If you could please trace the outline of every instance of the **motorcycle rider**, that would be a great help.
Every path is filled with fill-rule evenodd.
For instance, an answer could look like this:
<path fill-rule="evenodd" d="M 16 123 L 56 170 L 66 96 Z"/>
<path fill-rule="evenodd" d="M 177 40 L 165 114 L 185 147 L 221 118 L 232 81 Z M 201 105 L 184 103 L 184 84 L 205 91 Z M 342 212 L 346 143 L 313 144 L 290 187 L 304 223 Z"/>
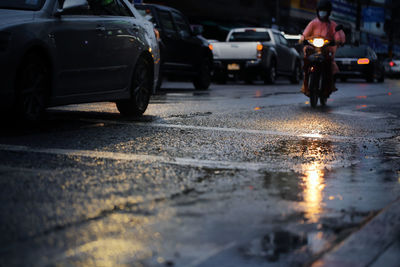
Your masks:
<path fill-rule="evenodd" d="M 337 24 L 329 18 L 332 11 L 332 4 L 330 0 L 319 0 L 317 7 L 317 18 L 311 21 L 305 29 L 300 39 L 300 43 L 315 37 L 318 37 L 333 41 L 333 40 L 338 44 L 345 44 L 345 33 L 341 30 L 337 32 L 335 31 Z M 328 97 L 332 92 L 337 90 L 334 84 L 333 75 L 339 71 L 338 67 L 334 60 L 337 46 L 330 46 L 328 49 L 328 54 L 326 59 L 329 61 L 327 65 L 328 66 L 327 71 L 331 73 L 331 75 L 327 75 L 328 79 L 327 86 L 324 86 L 324 96 Z M 309 73 L 309 68 L 310 64 L 308 57 L 314 52 L 314 48 L 307 44 L 304 48 L 304 78 L 303 85 L 300 91 L 308 97 L 310 92 L 308 87 Z"/>

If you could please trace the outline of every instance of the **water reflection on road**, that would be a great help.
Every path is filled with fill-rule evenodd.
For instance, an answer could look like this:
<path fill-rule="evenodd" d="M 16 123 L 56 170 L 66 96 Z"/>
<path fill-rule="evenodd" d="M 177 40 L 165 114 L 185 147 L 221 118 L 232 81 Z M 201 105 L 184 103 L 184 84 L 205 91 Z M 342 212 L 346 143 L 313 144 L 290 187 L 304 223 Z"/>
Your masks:
<path fill-rule="evenodd" d="M 324 180 L 324 173 L 323 166 L 317 162 L 312 162 L 314 163 L 303 165 L 304 173 L 302 185 L 304 190 L 303 192 L 305 211 L 305 216 L 308 221 L 315 224 L 318 220 L 323 208 L 323 191 L 325 187 Z"/>

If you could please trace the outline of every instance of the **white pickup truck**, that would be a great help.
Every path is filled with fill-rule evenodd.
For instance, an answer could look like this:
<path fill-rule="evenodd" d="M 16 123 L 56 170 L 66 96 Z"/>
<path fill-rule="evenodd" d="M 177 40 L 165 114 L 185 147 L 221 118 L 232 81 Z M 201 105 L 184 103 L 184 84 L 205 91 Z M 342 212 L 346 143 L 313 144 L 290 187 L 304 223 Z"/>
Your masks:
<path fill-rule="evenodd" d="M 214 57 L 214 73 L 216 81 L 220 83 L 225 83 L 229 74 L 233 74 L 249 83 L 255 79 L 260 78 L 267 83 L 274 83 L 278 75 L 289 77 L 291 82 L 295 84 L 299 83 L 302 75 L 301 66 L 301 59 L 298 52 L 294 48 L 290 47 L 288 42 L 282 34 L 277 30 L 265 28 L 238 28 L 230 31 L 225 42 L 215 42 L 211 43 Z"/>

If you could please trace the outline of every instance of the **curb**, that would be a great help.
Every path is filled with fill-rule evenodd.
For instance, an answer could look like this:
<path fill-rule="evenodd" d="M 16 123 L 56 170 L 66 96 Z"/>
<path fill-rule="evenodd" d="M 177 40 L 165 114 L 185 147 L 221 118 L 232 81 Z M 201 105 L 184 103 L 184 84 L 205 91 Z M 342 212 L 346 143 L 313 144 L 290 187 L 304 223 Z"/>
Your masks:
<path fill-rule="evenodd" d="M 400 238 L 400 199 L 398 199 L 385 208 L 366 224 L 332 249 L 310 266 L 315 267 L 319 267 L 323 266 L 332 267 L 336 266 L 347 267 L 369 266 L 375 262 L 394 242 Z"/>

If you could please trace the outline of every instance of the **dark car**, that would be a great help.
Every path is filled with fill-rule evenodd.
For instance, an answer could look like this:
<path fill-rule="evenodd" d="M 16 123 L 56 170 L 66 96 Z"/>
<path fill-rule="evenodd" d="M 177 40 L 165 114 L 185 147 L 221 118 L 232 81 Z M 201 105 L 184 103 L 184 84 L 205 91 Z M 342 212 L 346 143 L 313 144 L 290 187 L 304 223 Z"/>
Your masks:
<path fill-rule="evenodd" d="M 130 4 L 127 0 L 111 0 L 106 3 L 96 0 L 38 0 L 34 1 L 14 0 L 1 0 L 0 5 L 0 60 L 1 108 L 12 109 L 23 119 L 33 121 L 39 120 L 46 107 L 66 104 L 105 101 L 114 101 L 122 115 L 141 115 L 146 109 L 151 95 L 157 82 L 159 50 L 158 45 L 152 24 L 144 19 Z"/>
<path fill-rule="evenodd" d="M 400 57 L 392 57 L 394 58 L 389 58 L 385 59 L 383 63 L 385 68 L 385 74 L 390 78 L 399 78 L 400 76 Z"/>
<path fill-rule="evenodd" d="M 348 78 L 362 78 L 369 82 L 373 82 L 375 78 L 379 82 L 384 82 L 385 73 L 384 68 L 382 64 L 379 60 L 376 54 L 370 47 L 364 45 L 356 46 L 346 45 L 337 49 L 335 60 L 338 66 L 340 71 L 336 74 L 336 78 L 340 78 L 343 82 Z"/>
<path fill-rule="evenodd" d="M 213 64 L 213 56 L 208 44 L 204 38 L 200 38 L 199 33 L 192 30 L 186 18 L 182 13 L 175 9 L 168 7 L 152 4 L 135 4 L 135 7 L 144 17 L 153 22 L 160 35 L 161 65 L 161 76 L 174 76 L 174 78 L 190 78 L 197 90 L 207 90 L 211 81 L 211 71 Z M 158 87 L 161 87 L 161 79 L 160 77 Z"/>

